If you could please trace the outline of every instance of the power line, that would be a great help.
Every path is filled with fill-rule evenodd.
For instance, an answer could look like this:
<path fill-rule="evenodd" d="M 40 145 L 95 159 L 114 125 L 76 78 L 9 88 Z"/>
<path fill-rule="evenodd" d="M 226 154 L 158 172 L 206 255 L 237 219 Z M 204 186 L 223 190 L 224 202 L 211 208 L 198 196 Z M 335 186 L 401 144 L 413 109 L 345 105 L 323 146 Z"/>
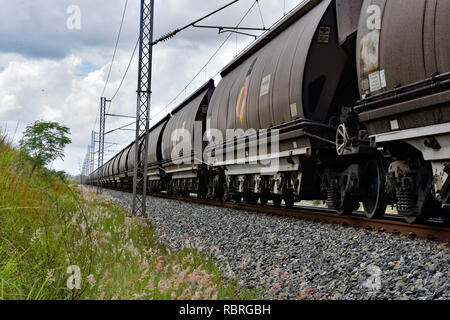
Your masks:
<path fill-rule="evenodd" d="M 155 45 L 160 42 L 166 41 L 174 36 L 178 33 L 186 29 L 191 26 L 195 26 L 196 23 L 205 19 L 239 1 L 240 0 L 234 0 L 226 5 L 193 22 L 164 36 L 157 40 L 152 43 L 151 45 Z M 134 50 L 130 59 L 126 70 L 124 74 L 118 87 L 113 96 L 110 100 L 113 101 L 115 97 L 116 97 L 122 86 L 135 55 L 139 43 L 139 39 L 138 37 Z M 109 109 L 112 105 L 110 104 L 108 109 L 108 113 L 109 113 Z M 199 75 L 197 74 L 196 78 Z"/>
<path fill-rule="evenodd" d="M 127 8 L 128 2 L 128 0 L 126 0 L 125 3 L 124 7 L 121 21 L 119 31 L 117 36 L 114 50 L 113 54 L 112 59 L 108 73 L 107 79 L 106 79 L 104 87 L 102 91 L 101 97 L 103 97 L 105 91 L 108 84 L 116 54 L 117 52 L 118 45 L 120 38 L 123 26 L 125 16 Z M 96 118 L 93 127 L 95 128 L 99 115 L 99 110 L 97 110 Z"/>
<path fill-rule="evenodd" d="M 229 34 L 228 36 L 208 61 L 203 67 L 193 78 L 180 92 L 177 96 L 168 103 L 162 110 L 155 114 L 155 116 L 159 115 L 169 107 L 173 102 L 177 100 L 180 95 L 188 88 L 203 70 L 207 67 L 209 63 L 215 56 L 230 38 L 232 34 Z M 292 12 L 307 0 L 300 0 L 299 3 L 287 12 L 286 11 L 286 5 L 284 0 L 283 9 L 283 16 L 271 25 L 268 30 L 269 31 L 279 22 L 284 19 L 284 17 Z M 264 21 L 262 15 L 261 8 L 259 4 L 259 0 L 255 0 L 252 5 L 240 21 L 236 26 L 236 29 L 240 25 L 250 12 L 256 4 L 258 4 L 259 10 L 261 17 L 263 25 L 264 25 Z M 249 45 L 243 49 L 246 50 L 257 39 L 248 44 Z M 210 78 L 214 78 L 220 74 L 220 69 L 215 75 Z"/>
<path fill-rule="evenodd" d="M 111 102 L 114 100 L 121 88 L 126 77 L 132 62 L 134 59 L 135 54 L 138 46 L 139 44 L 139 36 L 135 46 L 132 54 L 128 64 L 125 72 L 118 87 L 115 92 L 111 99 L 110 98 Z M 108 108 L 108 114 L 111 106 L 111 103 Z"/>
<path fill-rule="evenodd" d="M 118 87 L 115 92 L 113 96 L 110 100 L 110 102 L 108 106 L 107 114 L 109 114 L 112 102 L 115 98 L 120 90 L 126 77 L 132 62 L 134 59 L 135 54 L 138 46 L 139 44 L 140 37 L 138 37 L 137 41 L 132 54 L 124 74 Z M 116 129 L 106 133 L 107 134 L 111 133 L 118 130 L 122 130 L 124 128 L 122 127 L 118 129 Z M 130 125 L 126 125 L 125 127 L 126 127 Z M 134 124 L 135 122 L 131 123 Z M 117 115 L 112 115 L 115 116 Z"/>
<path fill-rule="evenodd" d="M 219 52 L 228 41 L 232 35 L 232 33 L 230 33 L 217 49 L 200 70 L 178 94 L 175 98 L 170 101 L 163 109 L 153 116 L 155 117 L 165 111 L 167 112 L 167 108 L 175 101 L 177 100 L 179 96 L 183 94 L 186 90 L 195 80 L 202 72 Z M 239 26 L 248 15 L 255 5 L 259 1 L 255 0 L 252 5 L 247 11 L 244 15 L 243 17 L 236 26 L 236 27 L 240 27 Z"/>
<path fill-rule="evenodd" d="M 184 26 L 184 27 L 177 29 L 164 35 L 157 40 L 152 42 L 151 44 L 152 46 L 158 44 L 159 42 L 163 42 L 168 40 L 172 38 L 177 34 L 182 31 L 190 27 L 195 27 L 195 24 L 221 11 L 239 1 L 240 0 L 233 0 L 233 1 L 218 9 L 189 24 Z"/>
<path fill-rule="evenodd" d="M 154 116 L 155 118 L 162 113 L 167 110 L 167 109 L 173 102 L 177 100 L 180 95 L 190 86 L 202 71 L 206 69 L 209 63 L 215 56 L 230 38 L 232 34 L 230 33 L 223 43 L 219 47 L 212 56 L 203 67 L 193 78 L 180 92 L 180 93 L 158 112 Z M 283 7 L 283 16 L 271 25 L 268 30 L 269 31 L 278 23 L 285 18 L 285 16 L 292 12 L 307 0 L 300 0 L 299 3 L 287 12 L 286 9 L 286 4 L 284 0 Z M 264 23 L 260 6 L 257 0 L 254 1 L 252 5 L 240 21 L 236 26 L 237 28 L 240 25 L 256 4 L 258 4 L 259 10 L 261 17 L 263 25 Z M 245 50 L 252 45 L 253 42 L 257 40 L 256 38 L 255 40 L 248 44 L 243 50 Z M 214 78 L 219 75 L 221 71 L 219 70 L 215 75 L 210 78 Z"/>
<path fill-rule="evenodd" d="M 117 37 L 114 51 L 108 74 L 103 90 L 101 96 L 103 97 L 107 86 L 108 84 L 112 69 L 115 58 L 117 51 L 118 45 L 122 30 L 125 16 L 127 8 L 128 0 L 125 1 L 125 6 L 124 6 L 122 18 L 119 30 Z"/>
<path fill-rule="evenodd" d="M 264 29 L 265 27 L 265 25 L 261 9 L 260 5 L 258 0 L 256 0 L 256 4 L 257 3 L 260 16 L 262 23 Z"/>

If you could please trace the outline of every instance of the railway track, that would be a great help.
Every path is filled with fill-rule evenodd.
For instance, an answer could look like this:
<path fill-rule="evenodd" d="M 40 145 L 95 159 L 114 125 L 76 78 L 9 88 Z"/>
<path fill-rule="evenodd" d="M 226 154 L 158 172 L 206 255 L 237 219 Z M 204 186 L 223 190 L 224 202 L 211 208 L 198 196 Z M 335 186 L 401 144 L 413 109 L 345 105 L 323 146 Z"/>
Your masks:
<path fill-rule="evenodd" d="M 193 197 L 186 198 L 177 196 L 172 196 L 165 194 L 148 194 L 155 197 L 175 200 L 191 202 L 204 205 L 255 212 L 274 215 L 290 217 L 314 221 L 353 227 L 362 229 L 395 234 L 401 234 L 409 236 L 428 240 L 444 242 L 450 242 L 450 228 L 442 226 L 436 222 L 431 222 L 425 225 L 421 224 L 409 224 L 392 215 L 388 216 L 386 220 L 369 219 L 360 215 L 356 212 L 350 216 L 338 216 L 331 210 L 325 208 L 309 207 L 295 207 L 291 209 L 269 205 L 265 206 L 228 202 L 224 202 L 215 200 L 201 199 Z"/>

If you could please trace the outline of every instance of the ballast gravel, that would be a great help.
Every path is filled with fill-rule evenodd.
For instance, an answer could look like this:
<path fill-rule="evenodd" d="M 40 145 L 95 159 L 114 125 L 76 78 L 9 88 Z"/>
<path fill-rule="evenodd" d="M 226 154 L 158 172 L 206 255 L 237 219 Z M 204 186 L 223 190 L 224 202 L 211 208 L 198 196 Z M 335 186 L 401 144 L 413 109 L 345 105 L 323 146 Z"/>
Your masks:
<path fill-rule="evenodd" d="M 450 296 L 450 257 L 448 244 L 410 238 L 405 236 L 374 232 L 336 225 L 320 223 L 224 208 L 207 206 L 186 202 L 152 197 L 148 197 L 148 209 L 153 225 L 156 229 L 160 241 L 173 248 L 196 247 L 211 255 L 227 279 L 236 278 L 242 286 L 259 289 L 263 298 L 274 299 L 337 299 L 341 300 L 366 299 L 428 299 L 448 300 Z M 107 190 L 113 201 L 126 209 L 130 210 L 131 194 Z"/>

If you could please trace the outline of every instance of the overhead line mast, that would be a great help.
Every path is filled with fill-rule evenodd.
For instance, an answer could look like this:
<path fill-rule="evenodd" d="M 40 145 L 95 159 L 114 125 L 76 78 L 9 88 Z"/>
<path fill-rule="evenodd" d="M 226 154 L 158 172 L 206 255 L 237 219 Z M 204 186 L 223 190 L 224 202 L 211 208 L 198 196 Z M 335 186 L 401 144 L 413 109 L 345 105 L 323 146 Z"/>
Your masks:
<path fill-rule="evenodd" d="M 166 41 L 174 36 L 178 33 L 226 8 L 240 0 L 234 0 L 224 6 L 181 28 L 169 33 L 154 42 L 153 39 L 154 0 L 141 0 L 140 21 L 139 54 L 138 81 L 136 119 L 136 128 L 135 153 L 133 175 L 133 196 L 132 215 L 146 216 L 147 173 L 148 164 L 147 162 L 149 139 L 148 133 L 150 125 L 151 87 L 152 67 L 152 60 L 153 46 L 160 42 Z"/>
<path fill-rule="evenodd" d="M 142 216 L 146 215 L 147 172 L 147 157 L 149 140 L 148 133 L 150 121 L 151 88 L 152 66 L 153 30 L 154 8 L 154 0 L 141 0 L 141 9 L 139 49 L 138 85 L 137 94 L 136 123 L 136 132 L 135 151 L 133 185 L 133 203 L 132 214 Z M 140 152 L 140 137 L 143 136 L 143 153 Z"/>
<path fill-rule="evenodd" d="M 104 141 L 105 131 L 106 109 L 106 102 L 111 102 L 104 97 L 101 97 L 100 102 L 100 125 L 98 147 L 99 156 L 98 157 L 98 174 L 97 193 L 100 193 L 102 191 L 103 177 L 103 173 L 104 151 Z"/>
<path fill-rule="evenodd" d="M 92 174 L 95 170 L 95 163 L 96 145 L 96 132 L 94 131 L 92 131 L 91 136 L 91 145 L 90 164 L 90 174 Z"/>

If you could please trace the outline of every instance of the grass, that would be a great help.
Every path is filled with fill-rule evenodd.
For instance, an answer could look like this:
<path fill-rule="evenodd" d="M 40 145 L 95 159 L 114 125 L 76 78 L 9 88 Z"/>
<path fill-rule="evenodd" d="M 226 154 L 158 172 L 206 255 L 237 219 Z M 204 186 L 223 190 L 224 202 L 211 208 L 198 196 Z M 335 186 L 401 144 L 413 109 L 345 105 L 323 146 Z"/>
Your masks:
<path fill-rule="evenodd" d="M 197 249 L 187 248 L 180 251 L 174 251 L 159 243 L 149 220 L 128 217 L 126 212 L 115 205 L 105 197 L 99 196 L 87 188 L 62 180 L 44 168 L 39 168 L 30 179 L 31 164 L 0 135 L 0 299 L 143 299 L 258 299 L 257 291 L 244 288 L 235 281 L 225 281 L 221 273 L 210 258 Z M 80 270 L 80 289 L 69 289 L 68 284 L 75 284 L 73 270 Z"/>

